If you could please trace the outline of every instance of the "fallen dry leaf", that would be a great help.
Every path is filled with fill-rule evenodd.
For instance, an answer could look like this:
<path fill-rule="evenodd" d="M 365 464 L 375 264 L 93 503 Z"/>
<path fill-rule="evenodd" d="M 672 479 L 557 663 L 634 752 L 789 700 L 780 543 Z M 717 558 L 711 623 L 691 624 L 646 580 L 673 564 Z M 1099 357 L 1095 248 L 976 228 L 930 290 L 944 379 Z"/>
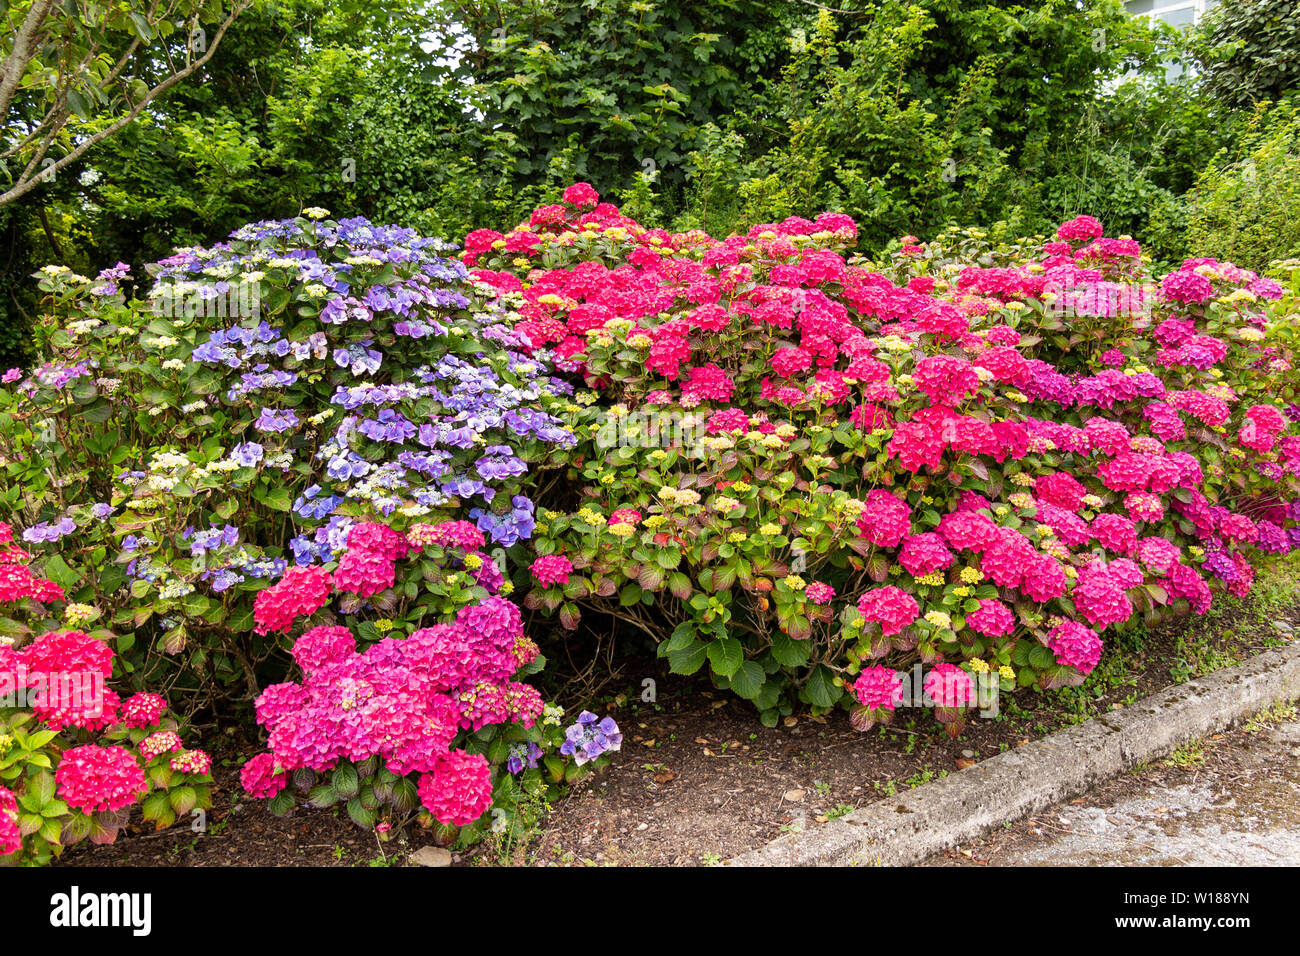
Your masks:
<path fill-rule="evenodd" d="M 966 758 L 957 758 L 956 764 L 959 769 L 966 769 L 974 766 L 976 762 L 975 760 Z"/>

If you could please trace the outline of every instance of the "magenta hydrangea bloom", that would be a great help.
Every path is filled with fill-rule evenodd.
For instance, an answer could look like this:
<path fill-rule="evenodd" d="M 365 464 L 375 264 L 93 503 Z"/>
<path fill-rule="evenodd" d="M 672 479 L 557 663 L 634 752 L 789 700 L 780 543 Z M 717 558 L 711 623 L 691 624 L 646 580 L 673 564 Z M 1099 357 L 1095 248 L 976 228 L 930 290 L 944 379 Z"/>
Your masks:
<path fill-rule="evenodd" d="M 886 586 L 866 591 L 858 600 L 858 610 L 868 623 L 880 623 L 885 636 L 897 634 L 914 621 L 919 613 L 919 607 L 914 597 L 901 589 L 893 586 Z"/>
<path fill-rule="evenodd" d="M 1100 658 L 1103 642 L 1095 631 L 1077 622 L 1067 621 L 1054 628 L 1049 637 L 1049 648 L 1054 653 L 1059 664 L 1073 666 L 1086 676 L 1094 669 Z"/>
<path fill-rule="evenodd" d="M 492 790 L 490 769 L 486 759 L 481 755 L 456 751 L 445 756 L 432 771 L 421 776 L 417 787 L 421 803 L 435 819 L 445 824 L 463 826 L 473 822 L 485 814 L 492 804 Z"/>
<path fill-rule="evenodd" d="M 1010 634 L 1014 631 L 1016 624 L 1014 613 L 1002 602 L 996 599 L 981 599 L 977 610 L 968 614 L 965 620 L 967 626 L 981 634 L 991 637 Z"/>
<path fill-rule="evenodd" d="M 13 793 L 4 787 L 0 785 L 0 856 L 8 855 L 16 852 L 21 849 L 22 843 L 21 832 L 18 825 L 18 806 L 17 801 Z"/>
<path fill-rule="evenodd" d="M 938 706 L 952 708 L 963 707 L 975 700 L 975 689 L 970 674 L 964 670 L 950 663 L 939 663 L 934 666 L 925 677 L 923 685 L 924 694 Z"/>
<path fill-rule="evenodd" d="M 573 566 L 567 557 L 552 554 L 538 557 L 530 567 L 530 571 L 539 584 L 545 587 L 557 584 L 563 585 L 568 583 L 569 576 L 573 570 Z"/>
<path fill-rule="evenodd" d="M 88 813 L 119 809 L 132 805 L 147 789 L 144 768 L 130 751 L 118 746 L 103 747 L 92 745 L 85 745 L 64 751 L 55 773 L 57 793 L 72 808 Z"/>
<path fill-rule="evenodd" d="M 877 665 L 863 669 L 853 684 L 853 691 L 859 702 L 864 706 L 874 709 L 894 710 L 903 698 L 903 690 L 899 673 L 891 668 Z"/>
<path fill-rule="evenodd" d="M 267 752 L 256 756 L 247 762 L 241 770 L 241 785 L 246 792 L 255 798 L 270 798 L 275 796 L 286 787 L 289 781 L 289 775 L 278 768 L 274 755 Z"/>

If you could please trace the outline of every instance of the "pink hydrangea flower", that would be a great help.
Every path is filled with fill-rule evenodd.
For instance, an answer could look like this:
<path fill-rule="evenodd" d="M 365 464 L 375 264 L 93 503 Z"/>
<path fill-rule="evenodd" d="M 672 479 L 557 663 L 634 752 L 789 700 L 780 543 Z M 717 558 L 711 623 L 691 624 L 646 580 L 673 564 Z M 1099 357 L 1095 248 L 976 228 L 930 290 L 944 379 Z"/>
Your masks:
<path fill-rule="evenodd" d="M 885 636 L 897 634 L 914 621 L 919 613 L 919 606 L 912 595 L 894 586 L 884 586 L 867 591 L 858 600 L 858 610 L 868 623 L 880 623 Z"/>
<path fill-rule="evenodd" d="M 105 747 L 85 745 L 64 751 L 55 773 L 57 794 L 72 808 L 88 813 L 119 809 L 132 805 L 147 789 L 144 769 L 133 754 L 124 748 L 115 746 Z"/>
<path fill-rule="evenodd" d="M 965 617 L 966 625 L 979 633 L 990 637 L 1010 634 L 1015 630 L 1016 622 L 1013 612 L 1002 602 L 996 599 L 980 599 L 978 609 Z"/>
<path fill-rule="evenodd" d="M 179 735 L 172 731 L 159 731 L 143 739 L 139 745 L 139 749 L 146 762 L 150 761 L 163 754 L 177 751 L 182 748 L 183 742 Z"/>
<path fill-rule="evenodd" d="M 305 673 L 310 674 L 330 664 L 345 661 L 356 654 L 356 645 L 354 636 L 348 628 L 339 626 L 320 626 L 305 632 L 295 643 L 291 652 L 296 662 Z"/>
<path fill-rule="evenodd" d="M 418 791 L 421 803 L 435 819 L 445 824 L 464 826 L 480 818 L 492 805 L 492 791 L 490 770 L 486 759 L 481 755 L 457 751 L 448 754 L 440 761 L 432 772 L 422 775 L 418 783 Z"/>
<path fill-rule="evenodd" d="M 883 709 L 893 711 L 903 698 L 903 690 L 899 673 L 891 668 L 877 665 L 863 669 L 853 684 L 853 690 L 858 700 L 863 706 L 873 709 Z"/>
<path fill-rule="evenodd" d="M 822 582 L 813 581 L 806 585 L 805 590 L 805 595 L 809 602 L 818 605 L 824 605 L 829 604 L 836 594 L 835 589 L 831 586 Z"/>
<path fill-rule="evenodd" d="M 562 196 L 563 201 L 580 209 L 595 208 L 599 201 L 599 195 L 591 184 L 584 182 L 578 182 L 564 189 Z"/>
<path fill-rule="evenodd" d="M 975 688 L 970 675 L 964 670 L 950 663 L 939 663 L 934 666 L 925 677 L 923 687 L 925 695 L 938 706 L 952 708 L 963 707 L 975 700 Z"/>
<path fill-rule="evenodd" d="M 18 825 L 18 818 L 19 814 L 17 800 L 13 793 L 4 787 L 0 785 L 0 856 L 8 855 L 16 852 L 21 849 L 22 841 L 21 832 Z"/>
<path fill-rule="evenodd" d="M 245 792 L 256 798 L 270 798 L 275 796 L 285 788 L 289 781 L 289 775 L 278 769 L 274 755 L 266 752 L 250 759 L 241 770 L 241 784 Z"/>
<path fill-rule="evenodd" d="M 396 564 L 381 553 L 363 550 L 350 550 L 341 557 L 333 576 L 335 585 L 339 591 L 355 593 L 364 599 L 394 586 L 396 578 Z"/>
<path fill-rule="evenodd" d="M 905 539 L 899 557 L 899 562 L 913 577 L 923 577 L 932 573 L 951 567 L 955 559 L 944 543 L 944 539 L 938 533 L 928 532 L 922 534 L 909 536 Z"/>
<path fill-rule="evenodd" d="M 176 772 L 199 776 L 206 776 L 210 774 L 212 765 L 211 757 L 205 752 L 201 750 L 185 750 L 174 755 L 170 762 L 170 768 Z"/>
<path fill-rule="evenodd" d="M 906 502 L 889 492 L 881 489 L 874 489 L 866 496 L 864 509 L 856 522 L 859 532 L 876 546 L 895 547 L 910 530 L 911 510 Z"/>
<path fill-rule="evenodd" d="M 1067 621 L 1054 628 L 1049 637 L 1049 649 L 1053 651 L 1059 664 L 1073 666 L 1085 675 L 1093 670 L 1100 659 L 1103 643 L 1096 632 L 1077 622 Z"/>
<path fill-rule="evenodd" d="M 323 569 L 315 566 L 290 567 L 277 583 L 257 594 L 254 601 L 255 633 L 264 635 L 274 631 L 288 632 L 298 617 L 308 617 L 318 611 L 328 602 L 333 591 L 334 581 L 331 575 Z"/>
<path fill-rule="evenodd" d="M 158 725 L 167 707 L 166 701 L 160 695 L 149 693 L 137 693 L 126 699 L 120 707 L 120 718 L 128 728 L 139 729 Z"/>
<path fill-rule="evenodd" d="M 536 581 L 545 588 L 555 584 L 568 584 L 569 575 L 574 571 L 573 566 L 569 559 L 561 555 L 552 554 L 539 557 L 530 565 L 530 570 Z"/>

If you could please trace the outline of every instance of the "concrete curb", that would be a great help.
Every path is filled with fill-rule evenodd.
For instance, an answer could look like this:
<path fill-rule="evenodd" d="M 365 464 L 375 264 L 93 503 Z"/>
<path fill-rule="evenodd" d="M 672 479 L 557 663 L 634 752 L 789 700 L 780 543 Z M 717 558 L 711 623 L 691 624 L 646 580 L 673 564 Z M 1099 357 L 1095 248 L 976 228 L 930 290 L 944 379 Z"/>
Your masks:
<path fill-rule="evenodd" d="M 1081 723 L 1024 746 L 982 761 L 973 767 L 859 809 L 837 820 L 780 838 L 728 861 L 731 866 L 906 866 L 1082 792 L 1095 783 L 1116 776 L 1135 765 L 1165 755 L 1193 739 L 1217 732 L 1281 699 L 1300 697 L 1300 641 L 1261 653 L 1245 663 L 1164 690 L 1133 705 Z"/>

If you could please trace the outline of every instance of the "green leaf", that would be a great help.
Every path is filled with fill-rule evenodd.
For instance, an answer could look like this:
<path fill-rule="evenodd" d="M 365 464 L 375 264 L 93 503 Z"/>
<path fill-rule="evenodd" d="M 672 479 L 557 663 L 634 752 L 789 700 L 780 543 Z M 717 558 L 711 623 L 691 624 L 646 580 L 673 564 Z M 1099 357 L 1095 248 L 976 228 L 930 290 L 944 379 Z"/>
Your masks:
<path fill-rule="evenodd" d="M 691 645 L 695 640 L 695 628 L 692 622 L 687 621 L 681 623 L 675 628 L 666 645 L 665 653 L 683 649 Z"/>
<path fill-rule="evenodd" d="M 276 511 L 287 512 L 291 510 L 293 500 L 288 490 L 282 487 L 267 491 L 255 490 L 253 495 L 255 500 Z"/>
<path fill-rule="evenodd" d="M 375 811 L 365 808 L 359 799 L 351 799 L 347 804 L 347 811 L 350 818 L 359 826 L 366 829 L 373 828 L 377 819 Z"/>
<path fill-rule="evenodd" d="M 252 629 L 255 623 L 255 619 L 251 608 L 243 608 L 232 613 L 227 623 L 228 630 L 239 632 L 248 631 Z"/>
<path fill-rule="evenodd" d="M 661 549 L 655 556 L 656 563 L 665 570 L 673 570 L 679 566 L 681 559 L 681 553 L 679 549 L 675 547 Z"/>
<path fill-rule="evenodd" d="M 197 794 L 194 788 L 190 786 L 182 786 L 169 791 L 169 801 L 172 808 L 179 817 L 189 813 L 197 805 Z"/>
<path fill-rule="evenodd" d="M 394 783 L 392 802 L 394 809 L 399 813 L 403 814 L 411 812 L 419 805 L 419 798 L 417 785 L 415 781 L 407 777 L 403 777 Z"/>
<path fill-rule="evenodd" d="M 1049 649 L 1042 645 L 1038 644 L 1033 646 L 1029 653 L 1029 663 L 1032 668 L 1039 671 L 1055 666 L 1055 656 Z"/>
<path fill-rule="evenodd" d="M 55 794 L 55 780 L 53 775 L 46 771 L 40 771 L 28 778 L 27 787 L 27 793 L 36 797 L 38 806 L 43 806 L 51 801 Z"/>
<path fill-rule="evenodd" d="M 277 816 L 283 816 L 290 812 L 294 807 L 295 803 L 293 794 L 291 790 L 287 789 L 282 791 L 274 797 L 268 803 L 268 808 L 270 812 Z"/>
<path fill-rule="evenodd" d="M 708 645 L 702 641 L 694 641 L 684 649 L 670 651 L 667 655 L 670 666 L 670 672 L 677 674 L 688 675 L 696 673 L 706 660 Z"/>
<path fill-rule="evenodd" d="M 815 706 L 828 708 L 834 705 L 840 698 L 842 692 L 834 684 L 834 674 L 824 665 L 818 665 L 807 680 L 804 688 L 808 701 Z"/>
<path fill-rule="evenodd" d="M 740 669 L 744 659 L 743 647 L 737 639 L 730 637 L 725 637 L 710 643 L 707 647 L 707 653 L 713 672 L 724 677 L 731 678 Z"/>
<path fill-rule="evenodd" d="M 61 556 L 55 555 L 47 560 L 43 569 L 46 577 L 58 584 L 66 590 L 72 590 L 82 581 L 82 577 L 67 564 Z"/>
<path fill-rule="evenodd" d="M 150 42 L 153 36 L 153 30 L 149 22 L 145 16 L 138 12 L 132 11 L 129 15 L 136 33 L 140 40 L 146 44 Z"/>
<path fill-rule="evenodd" d="M 332 787 L 327 784 L 318 784 L 310 789 L 307 796 L 307 801 L 310 806 L 321 809 L 329 808 L 339 802 L 339 798 Z"/>
<path fill-rule="evenodd" d="M 804 666 L 810 657 L 810 648 L 808 642 L 794 640 L 784 633 L 777 632 L 773 635 L 772 650 L 773 655 L 780 664 L 787 668 L 796 668 Z"/>
<path fill-rule="evenodd" d="M 761 666 L 756 661 L 745 661 L 732 677 L 730 682 L 732 690 L 741 697 L 748 700 L 753 700 L 758 697 L 763 687 L 766 677 Z"/>
<path fill-rule="evenodd" d="M 334 790 L 342 799 L 351 801 L 359 794 L 360 782 L 355 768 L 349 764 L 342 764 L 335 769 L 330 780 Z"/>

